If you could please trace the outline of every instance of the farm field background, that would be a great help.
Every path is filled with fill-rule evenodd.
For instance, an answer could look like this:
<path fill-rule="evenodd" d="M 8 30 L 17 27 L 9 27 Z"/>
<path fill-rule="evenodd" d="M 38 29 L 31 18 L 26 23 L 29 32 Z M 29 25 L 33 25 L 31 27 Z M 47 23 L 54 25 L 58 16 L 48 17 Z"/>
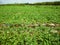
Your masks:
<path fill-rule="evenodd" d="M 55 5 L 57 6 L 52 5 L 54 6 L 50 5 L 13 5 L 15 6 L 12 5 L 8 6 L 10 5 L 2 6 L 1 4 L 0 9 L 0 44 L 3 45 L 60 45 L 60 6 Z M 50 25 L 48 24 L 52 24 L 52 26 Z M 56 25 L 58 26 L 53 26 Z"/>

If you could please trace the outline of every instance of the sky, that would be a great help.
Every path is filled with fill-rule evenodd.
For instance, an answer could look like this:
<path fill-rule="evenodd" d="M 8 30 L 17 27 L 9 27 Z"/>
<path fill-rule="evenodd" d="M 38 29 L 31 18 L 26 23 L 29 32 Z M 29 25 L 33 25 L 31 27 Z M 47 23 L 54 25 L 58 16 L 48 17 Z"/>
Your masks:
<path fill-rule="evenodd" d="M 55 1 L 60 1 L 60 0 L 0 0 L 0 4 L 4 4 L 11 3 L 30 3 L 41 2 L 45 2 L 48 1 L 46 2 Z"/>

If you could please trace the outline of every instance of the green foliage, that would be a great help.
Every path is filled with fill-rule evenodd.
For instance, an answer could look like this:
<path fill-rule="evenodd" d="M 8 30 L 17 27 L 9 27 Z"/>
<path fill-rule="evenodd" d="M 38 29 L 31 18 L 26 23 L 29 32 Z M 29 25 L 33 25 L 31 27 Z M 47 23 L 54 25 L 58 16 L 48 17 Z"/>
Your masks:
<path fill-rule="evenodd" d="M 34 27 L 27 27 L 27 25 L 36 24 L 37 23 L 41 24 L 46 23 L 59 23 L 60 25 L 60 6 L 53 6 L 49 5 L 51 6 L 47 6 L 41 5 L 42 6 L 34 5 L 35 6 L 29 5 L 25 5 L 21 6 L 20 4 L 20 6 L 14 5 L 16 6 L 10 5 L 6 6 L 0 6 L 0 45 L 60 45 L 60 35 L 59 37 L 60 34 L 56 33 L 52 33 L 51 30 L 60 30 L 60 28 L 58 27 L 52 27 L 54 28 L 50 27 L 46 27 L 41 25 L 42 26 Z M 13 24 L 22 24 L 22 26 L 18 27 L 10 26 Z M 5 26 L 10 25 L 7 27 L 3 26 L 5 25 L 1 26 L 2 23 L 3 25 L 3 23 L 7 25 Z"/>

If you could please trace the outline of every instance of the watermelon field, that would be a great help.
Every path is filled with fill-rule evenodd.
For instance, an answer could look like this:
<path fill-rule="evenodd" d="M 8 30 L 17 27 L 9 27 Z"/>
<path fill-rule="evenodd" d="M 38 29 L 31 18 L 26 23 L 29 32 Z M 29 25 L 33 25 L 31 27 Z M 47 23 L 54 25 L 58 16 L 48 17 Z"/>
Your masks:
<path fill-rule="evenodd" d="M 56 5 L 0 5 L 0 45 L 60 45 L 60 6 L 58 5 L 54 6 Z"/>

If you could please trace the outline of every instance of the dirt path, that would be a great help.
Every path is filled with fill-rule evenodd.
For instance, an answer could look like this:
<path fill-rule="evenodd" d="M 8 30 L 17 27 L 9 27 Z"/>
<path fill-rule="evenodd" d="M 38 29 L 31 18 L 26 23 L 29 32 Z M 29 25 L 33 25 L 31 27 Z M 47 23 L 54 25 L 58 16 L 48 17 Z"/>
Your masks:
<path fill-rule="evenodd" d="M 25 26 L 30 27 L 34 27 L 32 28 L 41 26 L 52 27 L 60 27 L 60 24 L 49 23 L 39 24 L 40 23 L 33 24 L 33 23 L 28 25 L 22 24 L 12 24 L 0 23 L 0 27 L 4 27 L 2 28 L 7 27 L 24 27 Z"/>

